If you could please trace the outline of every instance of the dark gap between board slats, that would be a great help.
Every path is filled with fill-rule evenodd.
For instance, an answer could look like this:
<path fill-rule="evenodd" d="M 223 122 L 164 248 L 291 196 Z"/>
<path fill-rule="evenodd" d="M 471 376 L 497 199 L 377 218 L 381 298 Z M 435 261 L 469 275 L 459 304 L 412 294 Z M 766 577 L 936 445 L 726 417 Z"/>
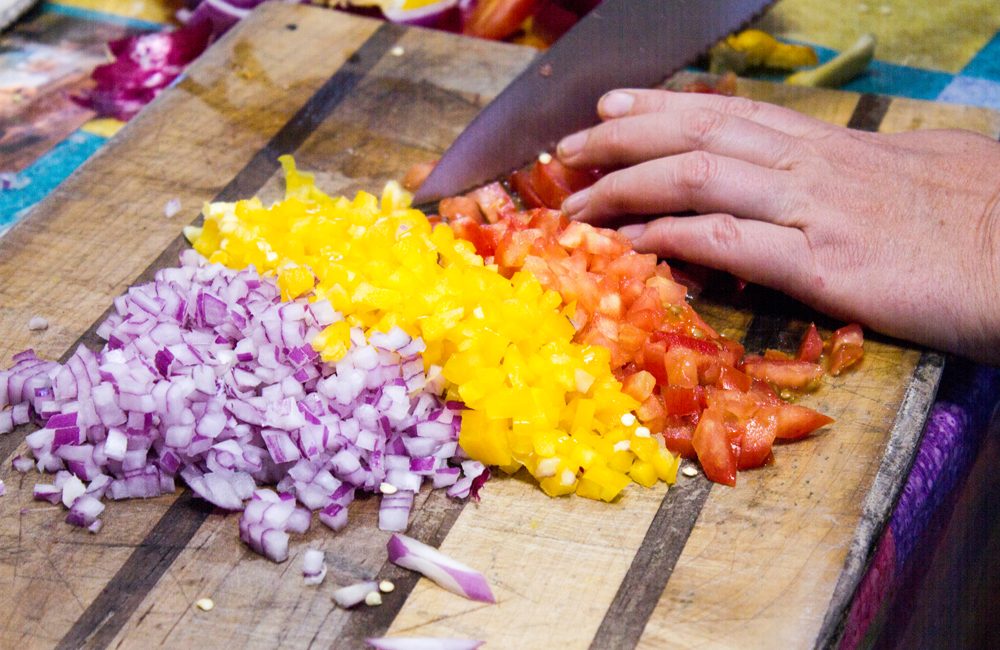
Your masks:
<path fill-rule="evenodd" d="M 197 501 L 186 488 L 167 510 L 163 516 L 58 644 L 60 649 L 105 647 L 113 640 L 145 597 L 194 535 L 211 511 L 211 507 Z M 278 157 L 295 151 L 349 94 L 407 30 L 402 26 L 383 22 L 348 61 L 321 86 L 296 113 L 215 197 L 212 201 L 232 201 L 254 195 L 279 168 Z M 180 234 L 145 270 L 132 284 L 150 282 L 158 270 L 176 265 L 180 252 L 188 246 Z M 113 311 L 113 304 L 105 312 L 59 360 L 64 363 L 82 342 L 100 349 L 104 344 L 95 334 L 97 328 Z M 0 451 L 5 459 L 23 438 L 19 435 L 12 443 L 6 440 L 0 443 Z"/>

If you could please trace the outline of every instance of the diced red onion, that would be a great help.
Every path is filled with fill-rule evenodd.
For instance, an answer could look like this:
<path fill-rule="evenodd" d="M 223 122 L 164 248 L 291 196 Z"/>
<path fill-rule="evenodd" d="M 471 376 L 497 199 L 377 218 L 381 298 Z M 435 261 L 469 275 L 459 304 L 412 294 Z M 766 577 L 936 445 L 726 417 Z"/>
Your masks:
<path fill-rule="evenodd" d="M 484 576 L 467 566 L 445 555 L 436 549 L 405 535 L 394 533 L 387 544 L 388 560 L 402 567 L 417 571 L 447 590 L 470 599 L 483 602 L 496 603 L 495 598 Z"/>
<path fill-rule="evenodd" d="M 136 286 L 115 300 L 115 311 L 97 330 L 109 343 L 97 354 L 81 345 L 63 365 L 38 359 L 31 350 L 15 355 L 13 367 L 0 373 L 0 414 L 10 414 L 0 427 L 12 427 L 29 417 L 46 426 L 25 436 L 39 469 L 59 473 L 55 486 L 36 485 L 35 497 L 71 507 L 79 499 L 151 498 L 174 489 L 179 474 L 198 496 L 226 510 L 242 510 L 240 536 L 251 548 L 279 562 L 288 556 L 288 534 L 307 531 L 314 510 L 323 524 L 337 531 L 345 527 L 356 489 L 374 493 L 387 480 L 400 491 L 385 498 L 379 519 L 392 530 L 404 531 L 414 494 L 426 479 L 436 487 L 473 482 L 482 470 L 468 465 L 466 472 L 448 464 L 461 458 L 457 442 L 462 404 L 441 402 L 441 369 L 433 366 L 425 377 L 419 353 L 426 346 L 397 328 L 367 338 L 359 328 L 350 330 L 352 349 L 336 364 L 325 364 L 309 343 L 325 326 L 343 319 L 326 300 L 309 303 L 308 298 L 282 303 L 275 281 L 250 269 L 235 271 L 207 263 L 194 251 L 183 252 L 180 267 L 160 270 L 152 283 Z M 284 494 L 264 497 L 256 485 L 277 483 Z M 15 467 L 25 472 L 33 461 L 27 457 L 14 460 Z"/>
<path fill-rule="evenodd" d="M 350 608 L 364 601 L 367 595 L 374 592 L 378 593 L 378 583 L 373 581 L 365 581 L 340 588 L 332 593 L 333 600 L 341 607 L 346 608 Z"/>
<path fill-rule="evenodd" d="M 4 483 L 2 479 L 0 479 L 0 496 L 4 496 L 6 492 L 6 488 Z"/>
<path fill-rule="evenodd" d="M 34 466 L 34 461 L 29 457 L 21 455 L 16 455 L 11 462 L 14 469 L 21 473 L 25 473 L 31 470 Z"/>
<path fill-rule="evenodd" d="M 381 638 L 368 638 L 364 641 L 375 650 L 475 650 L 483 645 L 484 641 L 454 638 L 432 637 L 385 637 Z"/>

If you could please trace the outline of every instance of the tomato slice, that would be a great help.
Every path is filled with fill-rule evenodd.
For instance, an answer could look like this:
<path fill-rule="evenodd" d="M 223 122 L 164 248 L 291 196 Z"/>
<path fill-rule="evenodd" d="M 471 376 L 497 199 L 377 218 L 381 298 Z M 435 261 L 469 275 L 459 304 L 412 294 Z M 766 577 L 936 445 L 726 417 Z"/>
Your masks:
<path fill-rule="evenodd" d="M 724 414 L 717 409 L 709 408 L 702 413 L 692 438 L 692 445 L 706 475 L 710 480 L 734 487 L 740 452 L 738 435 L 731 435 L 725 423 Z"/>
<path fill-rule="evenodd" d="M 525 21 L 529 17 L 541 6 L 543 0 L 480 0 L 463 26 L 463 34 L 496 40 L 501 40 L 515 33 Z"/>
<path fill-rule="evenodd" d="M 829 372 L 833 375 L 839 375 L 843 370 L 863 359 L 863 333 L 859 324 L 850 324 L 835 331 L 831 337 L 830 342 L 831 347 Z"/>
<path fill-rule="evenodd" d="M 818 362 L 822 354 L 823 348 L 823 342 L 814 323 L 810 323 L 809 327 L 804 335 L 800 344 L 796 358 L 801 361 L 805 361 L 813 363 Z"/>
<path fill-rule="evenodd" d="M 818 364 L 805 361 L 782 359 L 770 359 L 757 356 L 749 356 L 743 359 L 743 371 L 751 377 L 766 381 L 780 388 L 800 390 L 809 387 L 821 378 L 824 370 Z"/>
<path fill-rule="evenodd" d="M 821 427 L 835 422 L 830 417 L 803 406 L 795 404 L 785 403 L 774 407 L 768 407 L 774 410 L 776 418 L 776 437 L 781 439 L 792 440 L 801 438 Z"/>

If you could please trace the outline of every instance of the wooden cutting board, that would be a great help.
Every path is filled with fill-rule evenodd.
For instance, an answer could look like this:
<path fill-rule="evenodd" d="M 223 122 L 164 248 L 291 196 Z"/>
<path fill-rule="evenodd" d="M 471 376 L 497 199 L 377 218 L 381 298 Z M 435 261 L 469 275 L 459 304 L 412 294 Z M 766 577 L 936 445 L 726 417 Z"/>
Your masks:
<path fill-rule="evenodd" d="M 0 473 L 9 493 L 0 499 L 0 647 L 361 647 L 363 637 L 387 634 L 480 638 L 491 648 L 614 648 L 722 645 L 794 647 L 834 644 L 851 596 L 910 464 L 943 364 L 943 357 L 871 336 L 861 369 L 833 379 L 801 402 L 836 417 L 838 423 L 808 440 L 778 448 L 774 466 L 742 473 L 734 490 L 683 475 L 672 489 L 630 487 L 621 501 L 609 505 L 578 498 L 549 499 L 529 482 L 502 477 L 489 483 L 479 504 L 454 503 L 437 493 L 420 495 L 409 533 L 484 571 L 499 599 L 495 606 L 468 602 L 387 563 L 375 498 L 355 503 L 350 527 L 338 535 L 319 525 L 293 541 L 290 561 L 278 566 L 248 551 L 237 539 L 237 517 L 213 513 L 185 492 L 152 500 L 109 503 L 102 533 L 95 535 L 65 525 L 63 508 L 31 501 L 31 487 L 50 478 L 12 473 L 9 458 L 24 451 L 24 429 L 0 438 Z M 187 74 L 0 242 L 0 365 L 27 346 L 52 359 L 66 356 L 80 343 L 98 346 L 92 330 L 121 291 L 177 260 L 182 226 L 195 221 L 205 201 L 279 197 L 276 156 L 292 152 L 330 194 L 379 189 L 414 163 L 437 156 L 464 126 L 534 55 L 529 49 L 390 25 L 314 8 L 269 2 L 208 52 Z M 832 122 L 875 131 L 959 125 L 997 137 L 1000 115 L 977 109 L 744 82 L 739 93 L 787 105 Z M 768 345 L 789 345 L 804 325 L 783 301 L 748 309 L 710 303 L 698 305 L 714 325 L 758 350 Z M 335 587 L 373 576 L 395 580 L 396 588 L 380 607 L 344 612 L 329 599 Z M 331 571 L 321 588 L 302 586 L 299 555 L 308 547 L 324 548 Z M 47 332 L 29 332 L 25 325 L 34 314 L 50 320 Z M 163 207 L 177 197 L 181 214 L 167 219 Z M 215 600 L 208 613 L 192 606 L 202 596 Z"/>

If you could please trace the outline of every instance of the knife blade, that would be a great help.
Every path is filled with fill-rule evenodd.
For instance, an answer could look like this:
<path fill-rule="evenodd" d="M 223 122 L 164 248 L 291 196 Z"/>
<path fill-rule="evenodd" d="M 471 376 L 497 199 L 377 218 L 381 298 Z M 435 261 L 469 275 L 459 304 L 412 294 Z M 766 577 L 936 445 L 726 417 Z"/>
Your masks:
<path fill-rule="evenodd" d="M 414 203 L 421 204 L 460 193 L 517 169 L 544 151 L 553 149 L 559 138 L 597 123 L 596 103 L 605 92 L 618 87 L 650 87 L 684 67 L 716 42 L 760 14 L 773 0 L 604 0 L 545 52 L 539 56 L 478 115 L 448 149 L 415 194 Z"/>

